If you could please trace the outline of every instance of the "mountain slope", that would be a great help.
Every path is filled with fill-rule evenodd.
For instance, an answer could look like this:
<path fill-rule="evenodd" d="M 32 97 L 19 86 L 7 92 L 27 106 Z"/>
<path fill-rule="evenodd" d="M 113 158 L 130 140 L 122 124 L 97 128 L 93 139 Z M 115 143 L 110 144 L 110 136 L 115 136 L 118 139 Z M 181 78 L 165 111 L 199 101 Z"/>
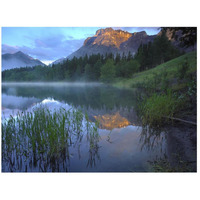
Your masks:
<path fill-rule="evenodd" d="M 154 68 L 141 72 L 136 73 L 133 77 L 129 79 L 125 78 L 123 79 L 119 79 L 114 85 L 118 87 L 124 87 L 131 88 L 135 86 L 140 84 L 143 85 L 147 82 L 144 81 L 148 80 L 153 81 L 155 78 L 155 74 L 162 76 L 163 73 L 167 73 L 166 79 L 167 78 L 170 82 L 171 78 L 173 83 L 174 76 L 177 76 L 177 71 L 178 71 L 180 66 L 187 60 L 189 67 L 188 73 L 189 72 L 191 73 L 196 71 L 197 69 L 197 58 L 196 60 L 197 53 L 196 51 L 192 51 L 181 56 L 173 59 L 157 66 Z"/>
<path fill-rule="evenodd" d="M 132 34 L 128 32 L 120 30 L 114 30 L 111 28 L 105 28 L 107 29 L 103 29 L 97 30 L 97 31 L 95 35 L 86 39 L 82 47 L 67 57 L 68 59 L 72 59 L 75 55 L 75 57 L 79 57 L 87 55 L 96 54 L 100 53 L 100 54 L 104 55 L 107 53 L 112 53 L 116 55 L 117 53 L 121 54 L 125 53 L 127 55 L 129 51 L 134 55 L 136 52 L 138 48 L 141 43 L 145 44 L 152 40 L 156 37 L 154 36 L 148 36 L 145 31 L 134 33 Z"/>
<path fill-rule="evenodd" d="M 28 67 L 39 65 L 45 66 L 45 64 L 40 61 L 41 60 L 35 59 L 20 51 L 19 51 L 13 54 L 8 54 L 10 53 L 4 54 L 2 56 L 2 70 L 10 69 L 14 68 L 25 67 L 27 66 Z"/>
<path fill-rule="evenodd" d="M 156 35 L 151 36 L 147 35 L 145 31 L 138 32 L 132 33 L 134 34 L 125 31 L 119 30 L 114 30 L 111 28 L 107 28 L 105 29 L 101 29 L 97 30 L 95 35 L 86 39 L 84 42 L 83 46 L 65 58 L 59 59 L 51 64 L 55 64 L 63 62 L 64 60 L 71 59 L 74 57 L 78 57 L 77 58 L 85 56 L 87 54 L 88 56 L 94 54 L 98 54 L 98 53 L 103 55 L 111 53 L 115 55 L 118 53 L 122 55 L 124 52 L 126 56 L 130 51 L 133 56 L 136 53 L 138 48 L 141 43 L 145 44 L 151 41 L 153 41 L 156 36 Z"/>

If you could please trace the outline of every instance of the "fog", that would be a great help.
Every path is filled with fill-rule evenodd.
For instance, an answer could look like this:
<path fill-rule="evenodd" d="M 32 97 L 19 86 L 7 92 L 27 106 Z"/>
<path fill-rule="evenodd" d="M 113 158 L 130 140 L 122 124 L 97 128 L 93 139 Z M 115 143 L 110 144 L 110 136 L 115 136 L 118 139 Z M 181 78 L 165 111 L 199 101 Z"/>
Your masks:
<path fill-rule="evenodd" d="M 63 86 L 70 87 L 68 86 L 72 87 L 72 86 L 76 87 L 80 87 L 91 86 L 91 87 L 95 86 L 99 86 L 103 85 L 102 83 L 94 82 L 2 82 L 2 86 L 29 86 L 27 87 L 34 86 L 42 87 L 47 86 L 56 86 L 60 87 Z"/>
<path fill-rule="evenodd" d="M 1 69 L 2 71 L 7 70 L 9 70 L 15 68 L 25 67 L 29 66 L 27 67 L 32 67 L 38 65 L 42 65 L 42 63 L 38 62 L 40 61 L 34 60 L 33 59 L 28 62 L 27 61 L 26 59 L 25 61 L 21 59 L 21 60 L 18 58 L 10 58 L 7 60 L 2 57 L 2 69 Z"/>

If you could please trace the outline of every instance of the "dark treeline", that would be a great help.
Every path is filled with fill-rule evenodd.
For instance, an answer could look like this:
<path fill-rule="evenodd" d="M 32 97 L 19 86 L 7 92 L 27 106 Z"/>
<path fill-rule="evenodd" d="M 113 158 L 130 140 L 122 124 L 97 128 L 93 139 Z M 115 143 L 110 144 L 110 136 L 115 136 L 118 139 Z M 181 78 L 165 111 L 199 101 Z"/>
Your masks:
<path fill-rule="evenodd" d="M 71 60 L 67 60 L 62 63 L 54 64 L 51 66 L 53 67 L 43 66 L 25 67 L 2 71 L 2 80 L 5 81 L 96 81 L 111 82 L 115 78 L 119 77 L 126 78 L 130 78 L 134 75 L 132 74 L 142 71 L 155 67 L 155 66 L 181 55 L 180 51 L 175 48 L 167 38 L 164 33 L 160 36 L 156 37 L 154 41 L 147 44 L 141 44 L 137 52 L 133 57 L 130 51 L 127 55 L 123 54 L 123 55 L 118 54 L 114 56 L 112 53 L 108 54 L 104 56 L 99 54 L 77 58 L 75 57 Z"/>

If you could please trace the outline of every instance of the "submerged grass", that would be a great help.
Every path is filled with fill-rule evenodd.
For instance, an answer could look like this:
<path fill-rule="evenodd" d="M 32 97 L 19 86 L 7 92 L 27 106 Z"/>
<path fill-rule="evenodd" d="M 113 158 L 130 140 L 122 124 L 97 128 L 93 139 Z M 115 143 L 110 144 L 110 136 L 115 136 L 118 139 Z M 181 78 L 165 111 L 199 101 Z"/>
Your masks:
<path fill-rule="evenodd" d="M 84 117 L 81 111 L 73 109 L 69 110 L 62 108 L 58 111 L 51 111 L 45 107 L 39 107 L 30 112 L 18 113 L 16 117 L 10 116 L 10 118 L 2 122 L 2 159 L 3 163 L 2 167 L 2 171 L 31 171 L 33 166 L 38 171 L 54 171 L 67 170 L 67 162 L 69 159 L 69 147 L 76 144 L 81 141 L 84 133 L 87 133 L 90 144 L 90 149 L 94 149 L 97 148 L 99 139 L 98 130 L 96 124 L 91 123 L 88 118 Z"/>

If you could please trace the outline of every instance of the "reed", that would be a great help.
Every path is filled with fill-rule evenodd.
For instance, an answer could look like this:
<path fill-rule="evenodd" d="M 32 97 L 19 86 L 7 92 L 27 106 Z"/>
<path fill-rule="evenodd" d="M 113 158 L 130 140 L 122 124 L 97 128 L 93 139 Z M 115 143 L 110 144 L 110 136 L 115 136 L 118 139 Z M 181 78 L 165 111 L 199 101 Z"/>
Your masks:
<path fill-rule="evenodd" d="M 2 121 L 2 159 L 3 163 L 2 167 L 2 171 L 25 171 L 30 170 L 34 167 L 36 171 L 59 171 L 64 169 L 68 172 L 67 167 L 69 160 L 69 147 L 81 141 L 84 134 L 88 137 L 90 145 L 90 149 L 96 148 L 99 138 L 97 124 L 91 123 L 86 114 L 86 118 L 80 110 L 71 109 L 67 110 L 61 107 L 57 112 L 56 110 L 52 111 L 45 107 L 42 106 L 35 109 L 31 112 L 18 113 L 15 117 L 11 116 L 9 119 Z"/>

